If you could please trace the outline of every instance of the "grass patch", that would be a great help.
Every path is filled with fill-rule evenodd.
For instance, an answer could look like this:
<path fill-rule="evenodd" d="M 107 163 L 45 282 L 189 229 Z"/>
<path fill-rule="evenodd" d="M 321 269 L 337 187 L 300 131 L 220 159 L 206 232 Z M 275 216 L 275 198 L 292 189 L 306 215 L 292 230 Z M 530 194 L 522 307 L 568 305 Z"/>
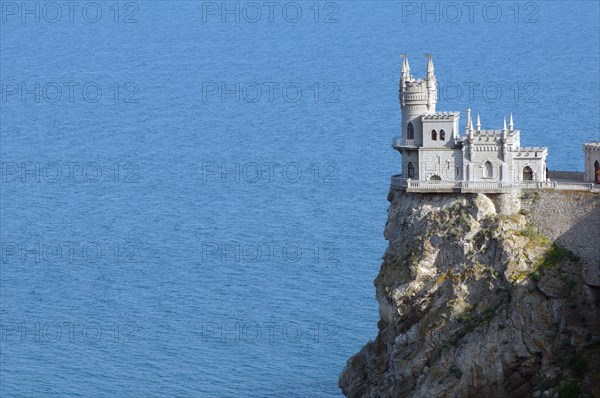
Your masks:
<path fill-rule="evenodd" d="M 527 246 L 531 248 L 535 247 L 550 246 L 540 261 L 539 260 L 538 267 L 542 266 L 546 268 L 551 268 L 555 265 L 567 260 L 570 261 L 575 262 L 579 260 L 578 256 L 571 251 L 563 247 L 558 245 L 542 234 L 541 234 L 536 226 L 528 222 L 524 229 L 517 232 L 521 236 L 526 237 L 529 241 Z M 542 275 L 535 275 L 534 278 L 538 278 Z"/>
<path fill-rule="evenodd" d="M 580 388 L 579 383 L 575 382 L 570 382 L 565 384 L 560 387 L 558 392 L 559 394 L 559 398 L 575 398 L 579 397 L 580 393 Z"/>
<path fill-rule="evenodd" d="M 576 353 L 570 357 L 567 365 L 568 367 L 576 378 L 581 379 L 584 377 L 588 369 L 588 364 L 587 362 L 580 353 Z"/>
<path fill-rule="evenodd" d="M 532 241 L 541 241 L 541 243 L 550 242 L 548 241 L 550 240 L 540 233 L 538 229 L 535 225 L 531 223 L 527 223 L 524 229 L 523 229 L 518 232 L 519 234 L 520 235 L 525 237 Z"/>
<path fill-rule="evenodd" d="M 567 260 L 575 262 L 579 258 L 571 251 L 553 243 L 542 259 L 540 265 L 549 268 L 563 261 Z"/>

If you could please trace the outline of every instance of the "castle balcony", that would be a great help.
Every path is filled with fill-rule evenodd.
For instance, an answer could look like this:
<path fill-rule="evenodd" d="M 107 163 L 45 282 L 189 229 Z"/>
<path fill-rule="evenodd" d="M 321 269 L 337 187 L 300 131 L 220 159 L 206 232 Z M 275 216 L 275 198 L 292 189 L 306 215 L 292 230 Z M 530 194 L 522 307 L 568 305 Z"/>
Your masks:
<path fill-rule="evenodd" d="M 507 193 L 522 189 L 540 189 L 543 188 L 537 184 L 543 184 L 545 183 L 533 182 L 522 183 L 514 182 L 468 182 L 461 182 L 461 192 L 466 193 Z"/>
<path fill-rule="evenodd" d="M 407 139 L 402 139 L 402 137 L 394 137 L 392 141 L 392 145 L 395 149 L 406 148 L 412 149 L 416 149 L 418 148 L 414 139 L 409 140 Z"/>
<path fill-rule="evenodd" d="M 405 190 L 408 192 L 460 192 L 461 183 L 454 181 L 423 181 L 415 180 L 404 177 L 400 174 L 392 176 L 391 181 L 391 188 L 397 190 Z"/>
<path fill-rule="evenodd" d="M 548 190 L 571 191 L 579 191 L 600 192 L 600 187 L 597 187 L 589 183 L 578 183 L 551 181 L 523 181 L 519 182 L 461 182 L 461 193 L 506 193 L 519 190 Z"/>
<path fill-rule="evenodd" d="M 425 181 L 407 180 L 406 192 L 436 192 L 445 193 L 460 192 L 461 184 L 460 182 L 452 181 Z"/>
<path fill-rule="evenodd" d="M 400 175 L 396 175 L 392 177 L 391 188 L 397 190 L 403 190 L 409 192 L 432 193 L 448 193 L 452 192 L 463 193 L 508 193 L 523 190 L 549 190 L 572 191 L 586 191 L 600 193 L 600 186 L 592 183 L 583 183 L 548 181 L 505 182 L 437 181 L 421 181 L 404 178 Z"/>

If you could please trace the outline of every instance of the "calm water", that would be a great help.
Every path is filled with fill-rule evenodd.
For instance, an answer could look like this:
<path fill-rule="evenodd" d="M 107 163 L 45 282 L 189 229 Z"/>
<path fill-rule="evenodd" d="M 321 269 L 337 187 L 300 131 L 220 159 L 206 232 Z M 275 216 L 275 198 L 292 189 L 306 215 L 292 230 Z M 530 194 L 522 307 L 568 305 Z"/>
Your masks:
<path fill-rule="evenodd" d="M 425 74 L 425 52 L 432 52 L 442 92 L 439 110 L 479 110 L 485 128 L 501 128 L 502 116 L 512 111 L 524 145 L 548 146 L 550 169 L 582 170 L 581 142 L 599 138 L 598 2 L 499 2 L 499 11 L 483 1 L 470 22 L 467 7 L 460 3 L 462 14 L 441 3 L 427 3 L 432 11 L 422 23 L 419 2 L 278 2 L 273 10 L 229 2 L 226 15 L 220 2 L 144 1 L 132 3 L 82 2 L 71 12 L 40 1 L 27 4 L 40 15 L 22 14 L 21 3 L 2 2 L 1 49 L 1 241 L 1 395 L 8 397 L 47 396 L 94 396 L 321 397 L 340 396 L 336 380 L 347 358 L 376 335 L 378 315 L 373 285 L 386 244 L 382 234 L 385 225 L 389 176 L 399 171 L 399 157 L 389 146 L 399 124 L 397 93 L 401 52 L 409 53 L 413 75 Z"/>

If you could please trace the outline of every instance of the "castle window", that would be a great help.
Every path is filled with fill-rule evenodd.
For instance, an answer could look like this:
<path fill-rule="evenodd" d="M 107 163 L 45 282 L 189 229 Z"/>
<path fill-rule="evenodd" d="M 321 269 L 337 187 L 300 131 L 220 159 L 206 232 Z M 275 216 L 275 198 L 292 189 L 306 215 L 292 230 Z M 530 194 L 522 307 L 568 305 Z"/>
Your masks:
<path fill-rule="evenodd" d="M 437 139 L 437 134 L 436 130 L 432 130 L 431 133 L 431 139 L 434 141 L 438 140 Z"/>
<path fill-rule="evenodd" d="M 408 173 L 408 178 L 414 178 L 415 171 L 414 168 L 414 164 L 413 166 L 412 162 L 409 162 L 407 167 Z"/>
<path fill-rule="evenodd" d="M 533 173 L 532 169 L 528 166 L 526 166 L 523 170 L 523 180 L 526 181 L 532 181 L 533 179 Z"/>
<path fill-rule="evenodd" d="M 444 141 L 445 139 L 445 131 L 442 129 L 440 132 L 440 140 Z"/>
<path fill-rule="evenodd" d="M 441 177 L 438 175 L 433 175 L 430 177 L 430 181 L 441 181 Z"/>
<path fill-rule="evenodd" d="M 487 161 L 484 166 L 483 174 L 484 177 L 491 178 L 493 174 L 493 168 L 491 162 Z"/>
<path fill-rule="evenodd" d="M 414 128 L 412 124 L 413 123 L 408 123 L 407 130 L 407 139 L 409 140 L 413 140 L 414 138 Z"/>

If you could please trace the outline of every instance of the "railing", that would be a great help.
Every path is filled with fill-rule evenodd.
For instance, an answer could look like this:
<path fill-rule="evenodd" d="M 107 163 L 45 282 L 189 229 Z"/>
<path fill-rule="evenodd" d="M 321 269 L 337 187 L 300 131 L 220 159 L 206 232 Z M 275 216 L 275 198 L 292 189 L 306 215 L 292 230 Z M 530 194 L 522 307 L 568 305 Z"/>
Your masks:
<path fill-rule="evenodd" d="M 505 192 L 517 189 L 514 184 L 501 182 L 461 182 L 461 192 Z"/>
<path fill-rule="evenodd" d="M 407 191 L 414 191 L 443 192 L 452 192 L 460 189 L 460 182 L 448 181 L 421 181 L 407 180 Z"/>
<path fill-rule="evenodd" d="M 404 190 L 408 192 L 452 192 L 475 193 L 502 193 L 511 192 L 517 190 L 560 190 L 600 192 L 600 185 L 588 183 L 567 183 L 552 181 L 504 182 L 481 182 L 429 181 L 422 181 L 403 178 L 402 175 L 396 175 L 392 177 L 391 185 L 391 189 Z"/>
<path fill-rule="evenodd" d="M 584 184 L 570 183 L 565 183 L 555 182 L 554 189 L 561 190 L 574 190 L 578 191 L 585 190 L 595 191 L 594 186 L 594 184 L 588 183 Z"/>
<path fill-rule="evenodd" d="M 556 182 L 550 181 L 524 181 L 517 184 L 519 184 L 521 189 L 553 189 L 555 186 Z"/>
<path fill-rule="evenodd" d="M 528 190 L 551 189 L 555 189 L 556 182 L 546 181 L 508 182 L 462 182 L 462 190 L 465 192 L 507 192 L 515 190 Z M 582 190 L 581 186 L 577 189 Z"/>
<path fill-rule="evenodd" d="M 416 147 L 416 144 L 414 139 L 405 139 L 405 140 L 400 137 L 395 137 L 392 141 L 392 146 L 395 147 Z"/>

